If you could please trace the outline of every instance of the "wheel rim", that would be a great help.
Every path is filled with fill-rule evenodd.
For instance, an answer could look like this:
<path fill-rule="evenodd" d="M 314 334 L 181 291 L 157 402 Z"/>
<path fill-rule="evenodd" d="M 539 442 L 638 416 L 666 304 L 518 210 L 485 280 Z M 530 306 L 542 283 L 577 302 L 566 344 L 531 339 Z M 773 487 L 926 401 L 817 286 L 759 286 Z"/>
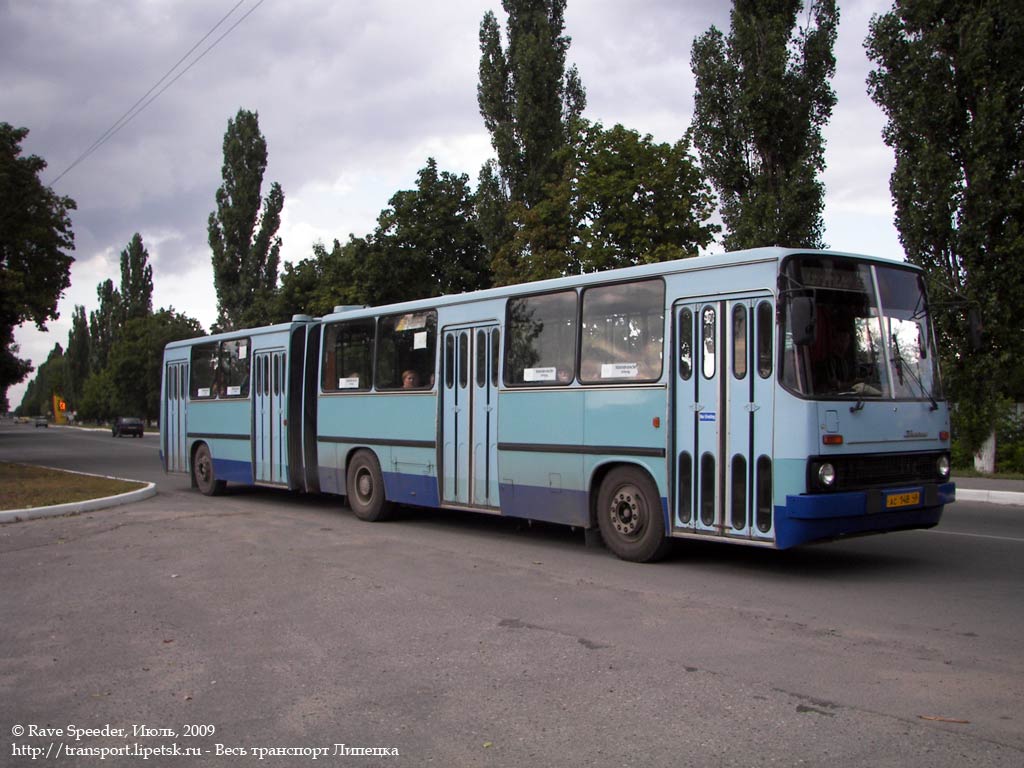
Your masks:
<path fill-rule="evenodd" d="M 210 482 L 211 474 L 210 460 L 207 453 L 204 452 L 199 455 L 197 465 L 197 470 L 202 484 L 207 484 Z"/>
<path fill-rule="evenodd" d="M 373 497 L 374 488 L 372 475 L 366 468 L 360 468 L 357 473 L 355 485 L 356 495 L 361 504 L 369 504 Z"/>
<path fill-rule="evenodd" d="M 614 530 L 625 538 L 634 539 L 640 537 L 646 527 L 649 512 L 645 496 L 634 484 L 625 484 L 616 489 L 612 497 L 608 510 L 609 519 Z"/>

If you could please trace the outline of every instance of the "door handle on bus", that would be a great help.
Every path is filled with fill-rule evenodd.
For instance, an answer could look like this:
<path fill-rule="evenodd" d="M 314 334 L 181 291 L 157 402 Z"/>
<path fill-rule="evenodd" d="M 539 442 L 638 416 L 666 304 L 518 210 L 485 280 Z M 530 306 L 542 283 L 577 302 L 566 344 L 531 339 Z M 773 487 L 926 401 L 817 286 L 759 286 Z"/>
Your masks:
<path fill-rule="evenodd" d="M 700 403 L 695 403 L 688 406 L 692 411 L 697 412 L 704 410 L 704 404 Z"/>
<path fill-rule="evenodd" d="M 744 407 L 745 410 L 752 413 L 761 407 L 757 404 L 752 402 L 748 402 Z"/>

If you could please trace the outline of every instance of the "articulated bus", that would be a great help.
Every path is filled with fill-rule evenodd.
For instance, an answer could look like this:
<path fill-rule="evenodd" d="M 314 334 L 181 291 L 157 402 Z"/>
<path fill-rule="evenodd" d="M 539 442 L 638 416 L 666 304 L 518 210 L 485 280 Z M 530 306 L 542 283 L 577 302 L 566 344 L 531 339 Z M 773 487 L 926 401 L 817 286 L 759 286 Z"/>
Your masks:
<path fill-rule="evenodd" d="M 848 536 L 933 527 L 956 494 L 950 479 L 949 409 L 941 393 L 936 344 L 920 269 L 891 260 L 834 252 L 769 248 L 634 267 L 379 307 L 341 307 L 319 319 L 296 315 L 291 323 L 170 343 L 165 350 L 160 447 L 165 471 L 190 473 L 194 487 L 213 496 L 228 482 L 342 495 L 359 519 L 384 520 L 395 504 L 474 511 L 579 526 L 625 560 L 646 561 L 662 557 L 673 538 L 705 539 L 780 549 Z"/>

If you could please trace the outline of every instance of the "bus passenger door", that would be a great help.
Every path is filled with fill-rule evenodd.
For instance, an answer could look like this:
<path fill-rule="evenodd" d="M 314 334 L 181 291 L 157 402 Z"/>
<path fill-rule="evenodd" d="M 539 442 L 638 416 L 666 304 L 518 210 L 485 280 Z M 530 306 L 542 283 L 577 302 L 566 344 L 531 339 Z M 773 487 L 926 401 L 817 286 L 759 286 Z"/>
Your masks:
<path fill-rule="evenodd" d="M 489 508 L 498 507 L 497 442 L 497 401 L 499 329 L 494 323 L 450 330 L 443 332 L 442 440 L 442 502 L 456 505 Z"/>
<path fill-rule="evenodd" d="M 165 412 L 163 428 L 166 442 L 164 446 L 166 472 L 188 472 L 187 439 L 188 369 L 188 362 L 167 363 L 164 375 L 164 386 Z"/>
<path fill-rule="evenodd" d="M 723 530 L 726 535 L 747 538 L 754 535 L 758 499 L 757 492 L 759 480 L 758 471 L 770 473 L 771 437 L 773 410 L 773 389 L 771 379 L 771 343 L 774 336 L 774 313 L 771 296 L 765 295 L 725 301 L 724 336 L 726 346 L 721 359 L 729 364 L 723 374 L 727 380 L 725 409 L 728 414 L 723 463 L 725 515 Z"/>
<path fill-rule="evenodd" d="M 286 450 L 287 446 L 287 414 L 285 406 L 286 394 L 286 356 L 284 351 L 255 353 L 253 360 L 253 407 L 254 429 L 253 451 L 254 455 L 254 474 L 256 482 L 283 484 L 287 482 Z"/>
<path fill-rule="evenodd" d="M 724 380 L 721 350 L 723 301 L 688 299 L 674 306 L 675 332 L 675 468 L 675 501 L 674 530 L 720 533 L 722 529 L 722 490 L 721 441 L 727 427 L 723 388 Z"/>

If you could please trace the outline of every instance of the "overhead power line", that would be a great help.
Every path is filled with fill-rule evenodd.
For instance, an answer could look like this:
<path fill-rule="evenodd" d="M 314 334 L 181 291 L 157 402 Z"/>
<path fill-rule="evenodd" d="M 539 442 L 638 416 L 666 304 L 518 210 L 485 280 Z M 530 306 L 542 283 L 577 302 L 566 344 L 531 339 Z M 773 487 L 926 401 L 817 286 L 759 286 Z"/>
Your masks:
<path fill-rule="evenodd" d="M 97 150 L 115 135 L 209 53 L 217 45 L 265 1 L 259 0 L 185 67 L 164 84 L 167 79 L 247 0 L 240 0 L 202 37 L 144 94 L 116 121 L 66 168 L 50 182 L 49 186 L 53 186 L 63 177 Z"/>

